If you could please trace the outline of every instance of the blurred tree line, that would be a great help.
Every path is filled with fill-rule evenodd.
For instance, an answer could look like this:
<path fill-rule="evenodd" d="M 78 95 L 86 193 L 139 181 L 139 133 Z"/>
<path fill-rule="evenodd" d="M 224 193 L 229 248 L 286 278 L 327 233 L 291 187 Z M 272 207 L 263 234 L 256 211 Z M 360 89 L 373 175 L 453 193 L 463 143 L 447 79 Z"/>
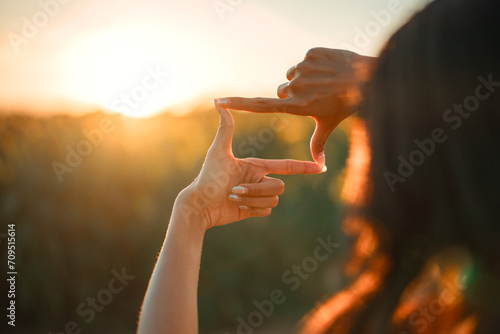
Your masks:
<path fill-rule="evenodd" d="M 0 243 L 2 268 L 6 274 L 6 240 L 7 224 L 16 223 L 16 329 L 11 333 L 64 333 L 68 323 L 73 322 L 85 333 L 134 333 L 143 296 L 166 231 L 173 202 L 178 192 L 192 181 L 199 171 L 218 126 L 218 114 L 213 110 L 197 110 L 187 115 L 177 116 L 166 113 L 147 119 L 134 119 L 98 112 L 79 117 L 67 116 L 38 117 L 22 115 L 0 116 Z M 200 333 L 237 333 L 238 317 L 245 319 L 255 308 L 253 301 L 267 300 L 272 289 L 281 289 L 288 297 L 254 333 L 263 333 L 270 328 L 282 328 L 286 333 L 319 301 L 338 289 L 341 282 L 341 259 L 347 248 L 339 229 L 342 214 L 338 196 L 342 180 L 348 146 L 345 123 L 330 136 L 326 151 L 328 172 L 320 175 L 277 176 L 285 180 L 286 190 L 270 217 L 250 219 L 224 227 L 210 229 L 206 236 L 201 268 L 199 291 Z M 309 139 L 314 128 L 313 120 L 293 116 L 234 113 L 236 124 L 233 150 L 236 157 L 287 158 L 310 160 Z M 292 292 L 281 279 L 284 272 L 313 254 L 317 237 L 329 236 L 342 245 L 337 252 L 301 283 L 300 288 Z M 115 293 L 109 283 L 123 270 L 132 277 L 118 293 L 119 281 L 113 280 Z M 71 150 L 82 158 L 69 157 Z M 4 278 L 2 285 L 6 296 L 7 286 Z"/>

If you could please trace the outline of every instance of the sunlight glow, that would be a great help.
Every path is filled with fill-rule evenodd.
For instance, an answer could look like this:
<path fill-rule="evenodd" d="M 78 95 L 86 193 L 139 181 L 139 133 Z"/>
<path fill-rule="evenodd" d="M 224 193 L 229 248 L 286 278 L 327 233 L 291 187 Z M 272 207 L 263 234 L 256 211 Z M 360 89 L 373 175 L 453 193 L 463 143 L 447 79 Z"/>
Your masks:
<path fill-rule="evenodd" d="M 62 57 L 62 65 L 68 76 L 65 93 L 76 100 L 93 103 L 110 110 L 134 117 L 142 117 L 149 116 L 171 105 L 191 99 L 202 92 L 197 87 L 190 84 L 190 79 L 194 74 L 189 70 L 189 60 L 181 57 L 173 51 L 174 47 L 169 48 L 169 44 L 156 28 L 146 29 L 131 26 L 114 30 L 81 36 L 68 46 Z"/>
<path fill-rule="evenodd" d="M 358 27 L 363 27 L 372 20 L 371 11 L 385 9 L 387 1 L 373 0 L 370 6 L 361 8 L 356 2 L 333 2 L 324 0 L 313 6 L 306 2 L 295 0 L 291 2 L 271 2 L 260 0 L 233 5 L 221 16 L 212 3 L 195 1 L 119 0 L 100 1 L 89 0 L 82 2 L 73 2 L 63 7 L 41 27 L 24 39 L 19 51 L 15 51 L 8 39 L 0 40 L 0 110 L 21 110 L 45 114 L 62 112 L 72 114 L 93 110 L 98 107 L 135 117 L 147 117 L 166 110 L 184 113 L 195 107 L 211 103 L 213 97 L 230 96 L 276 96 L 276 87 L 286 81 L 285 73 L 289 67 L 301 61 L 308 49 L 318 46 L 337 48 L 344 44 L 352 45 Z M 0 17 L 3 24 L 0 28 L 3 34 L 26 34 L 22 16 L 32 18 L 35 13 L 44 13 L 37 1 L 20 0 L 1 6 Z M 376 52 L 376 45 L 382 45 L 389 33 L 412 13 L 413 4 L 428 0 L 409 0 L 405 11 L 380 32 L 363 52 Z M 159 84 L 148 77 L 151 71 L 169 72 Z"/>

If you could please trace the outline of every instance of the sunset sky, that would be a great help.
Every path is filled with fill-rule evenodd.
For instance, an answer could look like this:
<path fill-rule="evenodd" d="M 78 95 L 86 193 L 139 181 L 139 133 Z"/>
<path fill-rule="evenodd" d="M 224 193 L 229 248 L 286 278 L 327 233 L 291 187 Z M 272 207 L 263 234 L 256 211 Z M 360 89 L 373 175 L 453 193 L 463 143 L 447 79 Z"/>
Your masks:
<path fill-rule="evenodd" d="M 211 103 L 213 97 L 238 95 L 275 97 L 277 85 L 286 81 L 285 74 L 289 67 L 301 61 L 307 50 L 316 46 L 347 48 L 365 55 L 375 55 L 391 33 L 428 0 L 314 0 L 310 1 L 288 0 L 87 0 L 0 1 L 0 112 L 34 111 L 39 114 L 59 113 L 63 110 L 74 113 L 84 111 L 73 101 L 85 106 L 95 105 L 138 117 L 151 115 L 160 110 L 179 104 Z"/>

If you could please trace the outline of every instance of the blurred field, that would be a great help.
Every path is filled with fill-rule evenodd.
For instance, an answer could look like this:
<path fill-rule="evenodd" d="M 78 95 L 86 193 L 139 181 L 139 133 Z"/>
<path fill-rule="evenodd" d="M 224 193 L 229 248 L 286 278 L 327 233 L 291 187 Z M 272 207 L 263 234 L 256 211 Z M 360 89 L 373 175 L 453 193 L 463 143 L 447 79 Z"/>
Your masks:
<path fill-rule="evenodd" d="M 84 333 L 134 333 L 138 314 L 147 283 L 166 230 L 175 195 L 196 176 L 218 125 L 217 112 L 208 109 L 180 117 L 165 114 L 149 119 L 132 119 L 98 112 L 81 117 L 59 116 L 40 118 L 25 116 L 0 116 L 0 236 L 5 236 L 7 224 L 15 223 L 17 232 L 17 319 L 14 333 L 60 333 L 68 322 L 74 321 Z M 341 211 L 338 195 L 347 153 L 347 135 L 341 126 L 330 138 L 327 153 L 328 172 L 321 175 L 280 177 L 285 181 L 286 191 L 271 217 L 248 220 L 225 227 L 212 229 L 207 233 L 202 261 L 199 292 L 200 333 L 237 333 L 237 317 L 245 318 L 256 308 L 251 302 L 266 300 L 273 289 L 285 290 L 287 299 L 254 333 L 290 333 L 300 318 L 318 302 L 339 288 L 342 256 L 348 247 L 339 230 Z M 290 158 L 310 160 L 309 138 L 313 130 L 313 120 L 289 116 L 235 113 L 236 127 L 233 149 L 236 157 Z M 330 235 L 341 244 L 340 250 L 325 262 L 293 293 L 281 279 L 282 273 L 312 254 L 318 236 Z M 114 271 L 120 272 L 122 268 L 135 277 L 90 319 L 90 313 L 81 314 L 88 306 L 77 308 L 108 287 Z M 53 161 L 66 165 L 67 146 L 75 150 L 85 137 L 84 132 L 93 133 L 96 144 L 72 171 L 64 173 L 60 183 L 53 166 Z M 101 141 L 95 131 L 104 119 L 108 119 L 108 133 L 102 133 Z M 2 264 L 6 263 L 6 243 L 3 237 L 0 244 Z M 277 130 L 276 124 L 284 124 L 283 129 Z"/>

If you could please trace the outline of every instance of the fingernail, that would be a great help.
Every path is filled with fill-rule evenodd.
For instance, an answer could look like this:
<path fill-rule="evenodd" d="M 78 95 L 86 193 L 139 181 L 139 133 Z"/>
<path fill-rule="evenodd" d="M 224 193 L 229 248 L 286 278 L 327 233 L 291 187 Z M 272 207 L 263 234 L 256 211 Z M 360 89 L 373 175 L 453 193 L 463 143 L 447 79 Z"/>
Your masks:
<path fill-rule="evenodd" d="M 246 194 L 248 192 L 248 188 L 240 186 L 236 186 L 232 188 L 233 195 L 234 194 Z"/>
<path fill-rule="evenodd" d="M 321 166 L 325 166 L 326 160 L 326 158 L 324 152 L 323 152 L 318 155 L 318 164 Z"/>
<path fill-rule="evenodd" d="M 229 200 L 235 201 L 239 201 L 237 202 L 241 201 L 241 197 L 237 195 L 233 194 L 231 194 L 228 196 Z"/>
<path fill-rule="evenodd" d="M 239 208 L 243 210 L 247 210 L 250 208 L 248 206 L 244 205 L 240 205 Z"/>
<path fill-rule="evenodd" d="M 324 172 L 328 171 L 327 170 L 327 166 L 325 165 L 323 166 L 321 171 Z"/>
<path fill-rule="evenodd" d="M 220 110 L 218 102 L 215 98 L 214 101 L 214 102 L 216 110 L 220 116 Z"/>
<path fill-rule="evenodd" d="M 220 105 L 228 105 L 229 103 L 228 99 L 226 98 L 220 98 L 215 101 Z"/>

